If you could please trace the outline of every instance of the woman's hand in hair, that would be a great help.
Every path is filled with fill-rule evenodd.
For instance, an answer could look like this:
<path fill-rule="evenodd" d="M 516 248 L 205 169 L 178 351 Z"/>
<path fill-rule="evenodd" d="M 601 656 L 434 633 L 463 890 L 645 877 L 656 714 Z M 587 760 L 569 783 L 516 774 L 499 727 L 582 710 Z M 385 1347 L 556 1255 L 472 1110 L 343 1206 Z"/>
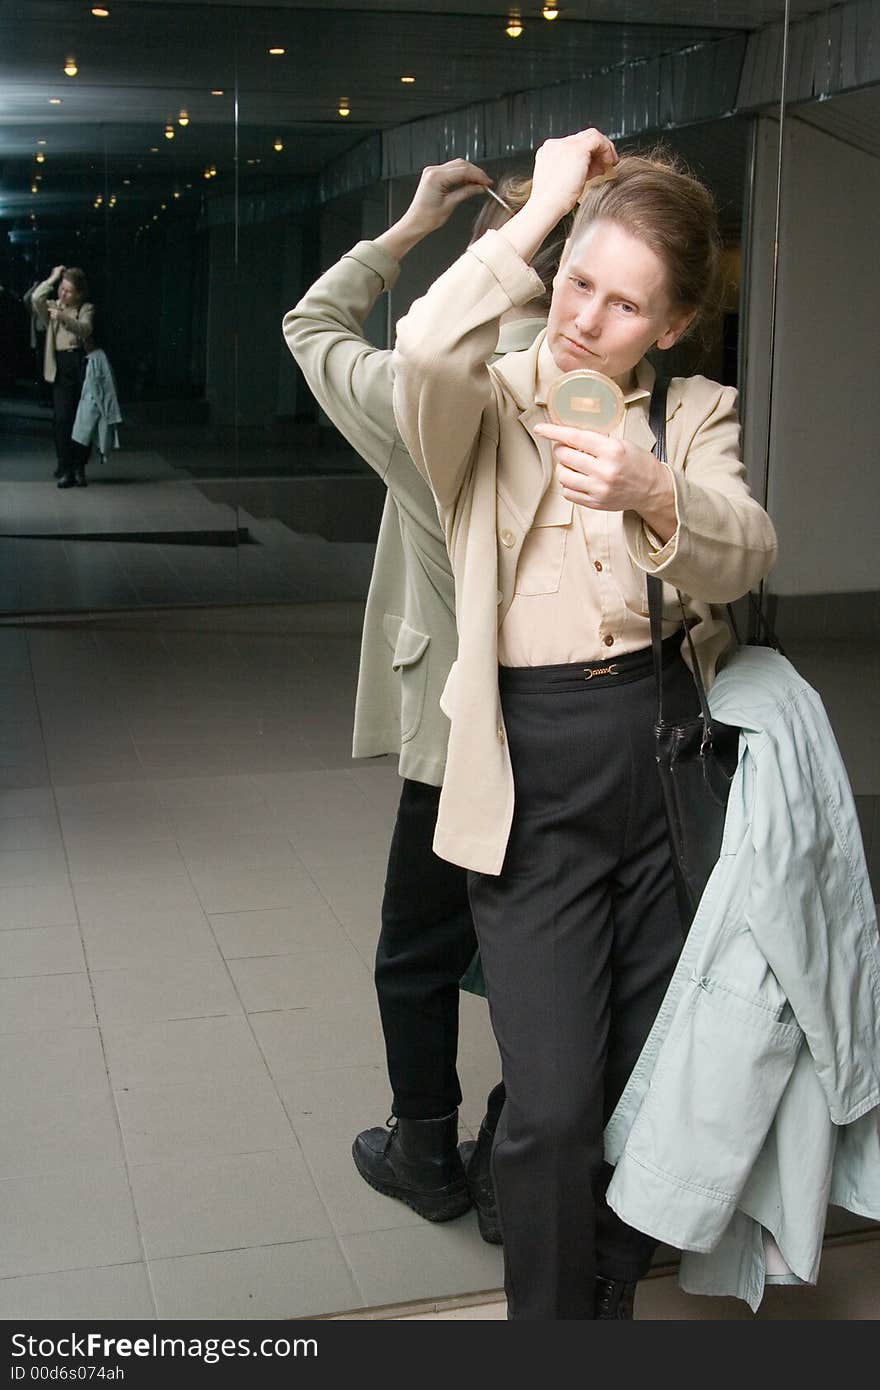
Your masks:
<path fill-rule="evenodd" d="M 631 442 L 596 431 L 545 423 L 535 426 L 535 433 L 552 441 L 558 479 L 564 496 L 578 505 L 599 511 L 635 511 L 664 544 L 673 536 L 677 527 L 674 487 L 669 469 L 646 450 Z"/>
<path fill-rule="evenodd" d="M 502 234 L 524 260 L 530 261 L 548 234 L 576 205 L 588 180 L 609 170 L 618 162 L 618 155 L 612 142 L 601 131 L 591 128 L 569 136 L 545 141 L 536 152 L 530 197 L 523 208 L 504 226 Z"/>
<path fill-rule="evenodd" d="M 486 190 L 493 180 L 479 167 L 463 159 L 455 159 L 440 165 L 426 167 L 423 171 L 411 203 L 398 221 L 376 239 L 378 244 L 397 259 L 401 258 L 428 235 L 445 224 L 459 204 Z"/>

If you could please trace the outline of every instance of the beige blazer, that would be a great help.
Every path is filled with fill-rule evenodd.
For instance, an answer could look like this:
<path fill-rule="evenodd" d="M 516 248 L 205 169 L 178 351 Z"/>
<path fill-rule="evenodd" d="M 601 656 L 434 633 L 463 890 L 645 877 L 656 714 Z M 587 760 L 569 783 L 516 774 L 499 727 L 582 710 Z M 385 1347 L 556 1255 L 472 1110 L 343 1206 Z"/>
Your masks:
<path fill-rule="evenodd" d="M 532 432 L 547 412 L 534 402 L 540 336 L 532 347 L 489 366 L 499 314 L 536 296 L 540 282 L 499 231 L 490 231 L 453 265 L 399 323 L 394 360 L 394 410 L 401 436 L 437 498 L 456 583 L 459 649 L 440 703 L 451 721 L 447 766 L 434 844 L 439 856 L 479 872 L 498 874 L 502 868 L 513 813 L 514 788 L 497 680 L 497 631 L 512 599 L 519 553 L 554 473 L 550 444 Z M 702 671 L 708 681 L 731 638 L 725 620 L 710 606 L 738 599 L 770 570 L 777 548 L 771 520 L 749 493 L 740 456 L 735 391 L 701 377 L 672 380 L 667 403 L 667 448 L 679 522 L 676 535 L 658 552 L 635 512 L 621 517 L 631 575 L 622 577 L 628 604 L 644 603 L 644 572 L 656 573 L 665 581 L 665 611 L 671 620 L 677 612 L 676 587 L 685 594 Z M 648 423 L 648 399 L 642 396 L 627 404 L 624 435 L 649 450 L 655 442 Z M 642 362 L 638 384 L 651 386 L 654 369 Z M 556 518 L 557 526 L 571 525 L 571 515 Z"/>
<path fill-rule="evenodd" d="M 49 297 L 56 285 L 48 279 L 34 289 L 31 296 L 31 308 L 46 329 L 44 352 L 44 379 L 50 383 L 55 381 L 57 367 L 56 350 L 56 337 L 59 325 L 48 316 L 50 307 L 62 307 Z M 63 311 L 63 323 L 68 332 L 76 338 L 87 352 L 93 347 L 95 305 L 84 301 L 76 308 Z"/>
<path fill-rule="evenodd" d="M 333 423 L 386 484 L 387 492 L 365 612 L 355 710 L 352 751 L 354 758 L 396 754 L 400 776 L 437 786 L 443 782 L 450 725 L 438 703 L 457 649 L 453 576 L 434 496 L 411 459 L 397 431 L 392 408 L 391 351 L 377 349 L 364 338 L 363 323 L 380 295 L 393 287 L 400 270 L 399 263 L 374 242 L 362 241 L 325 272 L 283 318 L 284 337 L 314 396 Z M 499 345 L 530 343 L 545 322 L 531 318 L 511 323 L 509 332 L 503 331 Z"/>

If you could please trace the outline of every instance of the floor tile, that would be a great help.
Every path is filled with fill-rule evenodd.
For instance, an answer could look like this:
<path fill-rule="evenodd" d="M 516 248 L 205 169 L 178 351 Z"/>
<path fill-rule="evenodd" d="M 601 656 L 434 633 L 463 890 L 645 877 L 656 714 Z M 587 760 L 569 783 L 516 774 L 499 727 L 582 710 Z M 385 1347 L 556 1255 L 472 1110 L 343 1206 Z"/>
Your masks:
<path fill-rule="evenodd" d="M 318 901 L 314 886 L 303 866 L 271 868 L 257 870 L 191 869 L 191 878 L 205 911 L 209 914 L 301 906 L 308 912 L 310 904 Z"/>
<path fill-rule="evenodd" d="M 361 1004 L 369 1009 L 374 999 L 374 988 L 371 974 L 349 943 L 340 949 L 281 956 L 230 960 L 228 965 L 245 1009 L 250 1013 L 268 1010 L 292 1010 L 306 1008 L 324 1012 L 337 1011 L 340 1015 Z"/>
<path fill-rule="evenodd" d="M 137 1262 L 141 1257 L 134 1210 L 125 1172 L 121 1166 L 97 1165 L 87 1169 L 18 1178 L 0 1182 L 0 1278 L 77 1268 Z"/>
<path fill-rule="evenodd" d="M 160 779 L 153 782 L 155 792 L 164 807 L 174 810 L 181 808 L 224 804 L 231 805 L 252 805 L 261 803 L 264 799 L 256 784 L 256 779 L 247 775 Z"/>
<path fill-rule="evenodd" d="M 109 1085 L 99 1031 L 94 1027 L 51 1031 L 0 1035 L 0 1092 L 4 1106 L 11 1106 L 18 1096 L 68 1094 L 99 1091 Z"/>
<path fill-rule="evenodd" d="M 28 850 L 13 850 L 0 853 L 0 885 L 47 885 L 55 883 L 67 883 L 67 864 L 63 851 L 59 845 L 48 849 Z"/>
<path fill-rule="evenodd" d="M 119 1162 L 122 1158 L 116 1112 L 109 1086 L 105 1083 L 101 1091 L 20 1095 L 5 1105 L 5 1122 L 0 1131 L 0 1180 Z"/>
<path fill-rule="evenodd" d="M 155 1085 L 221 1083 L 247 1077 L 265 1078 L 266 1067 L 246 1019 L 240 1016 L 193 1018 L 153 1022 L 105 1024 L 102 1033 L 112 1085 L 118 1090 Z"/>
<path fill-rule="evenodd" d="M 0 852 L 23 850 L 57 849 L 61 844 L 61 834 L 57 817 L 53 814 L 33 817 L 8 817 L 0 818 Z"/>
<path fill-rule="evenodd" d="M 120 1320 L 153 1320 L 156 1315 L 145 1264 L 132 1263 L 0 1279 L 0 1319 L 27 1322 L 41 1320 L 63 1321 Z"/>
<path fill-rule="evenodd" d="M 0 887 L 0 929 L 10 929 L 75 924 L 77 920 L 76 908 L 70 887 L 67 881 L 43 885 L 22 885 L 10 887 Z"/>
<path fill-rule="evenodd" d="M 53 817 L 56 812 L 55 801 L 51 788 L 46 786 L 0 791 L 0 818 L 34 817 Z"/>
<path fill-rule="evenodd" d="M 117 813 L 124 815 L 132 812 L 158 810 L 162 804 L 155 788 L 149 781 L 120 781 L 115 783 L 107 782 L 96 785 L 88 781 L 78 785 L 70 784 L 56 788 L 55 795 L 62 820 L 78 812 L 97 815 Z"/>
<path fill-rule="evenodd" d="M 298 1319 L 361 1306 L 361 1297 L 335 1240 L 321 1239 L 168 1260 L 154 1260 L 149 1264 L 161 1319 Z"/>
<path fill-rule="evenodd" d="M 74 844 L 67 847 L 71 881 L 75 884 L 124 880 L 180 874 L 183 868 L 183 860 L 179 849 L 173 838 L 126 843 L 122 853 L 118 842 L 100 846 L 78 846 Z"/>
<path fill-rule="evenodd" d="M 143 906 L 111 918 L 100 916 L 96 921 L 83 914 L 81 929 L 90 969 L 97 971 L 131 968 L 163 960 L 194 961 L 218 961 L 220 954 L 211 927 L 201 907 L 195 901 L 174 907 L 154 908 Z"/>
<path fill-rule="evenodd" d="M 0 931 L 0 977 L 19 977 L 76 973 L 86 971 L 79 931 L 74 927 L 61 926 Z"/>
<path fill-rule="evenodd" d="M 320 895 L 304 883 L 303 898 L 298 907 L 256 910 L 246 912 L 213 914 L 210 918 L 212 930 L 222 953 L 227 959 L 292 954 L 323 948 L 340 948 L 348 942 L 345 932 Z"/>
<path fill-rule="evenodd" d="M 69 974 L 0 980 L 0 1034 L 16 1034 L 35 1030 L 40 1032 L 69 1028 L 90 1028 L 95 1026 L 96 1018 L 87 976 L 83 974 Z"/>
<path fill-rule="evenodd" d="M 103 1024 L 234 1014 L 241 1012 L 241 1006 L 224 964 L 205 960 L 192 961 L 160 960 L 127 969 L 92 971 L 92 982 L 99 1019 Z"/>
<path fill-rule="evenodd" d="M 366 1011 L 361 1009 L 341 1017 L 308 1009 L 251 1014 L 251 1024 L 272 1075 L 278 1078 L 310 1070 L 382 1063 L 385 1057 L 384 1042 L 376 1008 Z"/>
<path fill-rule="evenodd" d="M 456 1220 L 440 1224 L 422 1222 L 418 1225 L 340 1236 L 340 1242 L 349 1261 L 366 1307 L 400 1301 L 401 1289 L 406 1290 L 407 1299 L 434 1298 L 470 1291 L 496 1290 L 503 1284 L 503 1260 L 501 1248 L 486 1244 L 479 1235 L 474 1209 Z"/>
<path fill-rule="evenodd" d="M 269 1078 L 255 1077 L 244 1080 L 132 1088 L 116 1092 L 127 1157 L 130 1164 L 154 1163 L 185 1156 L 218 1156 L 290 1147 L 295 1138 L 282 1105 Z"/>
<path fill-rule="evenodd" d="M 285 835 L 241 835 L 234 837 L 222 834 L 212 833 L 205 835 L 199 834 L 179 837 L 180 851 L 191 873 L 196 877 L 216 873 L 248 873 L 276 869 L 295 869 L 302 873 L 302 865 Z"/>
<path fill-rule="evenodd" d="M 332 1235 L 332 1229 L 301 1152 L 294 1148 L 205 1159 L 190 1159 L 133 1167 L 132 1187 L 147 1256 L 152 1259 L 309 1240 Z"/>
<path fill-rule="evenodd" d="M 159 878 L 136 878 L 113 881 L 82 883 L 75 885 L 75 896 L 77 908 L 85 919 L 115 921 L 139 910 L 146 905 L 153 909 L 198 904 L 198 899 L 189 876 L 181 862 L 180 868 Z"/>

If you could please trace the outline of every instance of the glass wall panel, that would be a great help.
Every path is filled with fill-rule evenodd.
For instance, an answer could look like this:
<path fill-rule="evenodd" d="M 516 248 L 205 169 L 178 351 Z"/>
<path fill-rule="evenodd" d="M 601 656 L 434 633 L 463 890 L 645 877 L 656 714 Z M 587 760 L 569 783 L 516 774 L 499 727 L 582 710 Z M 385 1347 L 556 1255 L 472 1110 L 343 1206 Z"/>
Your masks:
<path fill-rule="evenodd" d="M 4 341 L 0 412 L 0 465 L 6 494 L 0 551 L 3 610 L 33 612 L 225 601 L 237 597 L 237 518 L 228 498 L 212 494 L 211 481 L 234 475 L 234 251 L 235 239 L 234 14 L 221 8 L 212 18 L 211 44 L 199 42 L 200 11 L 186 5 L 113 4 L 106 16 L 93 15 L 88 6 L 42 2 L 4 9 L 0 69 L 0 279 L 4 288 Z M 87 377 L 85 396 L 105 402 L 105 386 L 112 376 L 121 422 L 96 431 L 81 486 L 58 487 L 53 429 L 53 388 L 42 379 L 46 334 L 29 296 L 60 267 L 81 267 L 94 308 L 94 345 L 104 353 L 58 357 Z M 61 281 L 52 285 L 47 303 L 55 301 Z"/>

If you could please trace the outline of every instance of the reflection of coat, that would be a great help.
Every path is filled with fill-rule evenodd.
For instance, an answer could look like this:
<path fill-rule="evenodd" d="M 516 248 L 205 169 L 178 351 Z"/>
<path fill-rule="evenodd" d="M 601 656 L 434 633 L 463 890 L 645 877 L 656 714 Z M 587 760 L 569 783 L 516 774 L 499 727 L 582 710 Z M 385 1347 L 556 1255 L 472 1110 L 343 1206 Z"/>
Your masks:
<path fill-rule="evenodd" d="M 739 766 L 732 785 L 722 847 L 657 1019 L 606 1131 L 606 1157 L 616 1165 L 607 1200 L 624 1221 L 684 1251 L 678 1281 L 687 1292 L 738 1296 L 757 1309 L 767 1282 L 816 1282 L 828 1203 L 880 1221 L 880 949 L 873 900 L 850 786 L 821 700 L 783 657 L 763 648 L 745 647 L 720 672 L 709 697 L 713 715 L 743 729 Z M 769 1233 L 789 1270 L 770 1272 L 763 1233 Z"/>
<path fill-rule="evenodd" d="M 112 447 L 119 447 L 116 427 L 122 420 L 112 370 L 105 352 L 100 348 L 89 353 L 83 387 L 72 430 L 72 439 L 83 445 L 90 445 L 95 439 L 102 458 L 106 456 L 112 435 Z"/>
<path fill-rule="evenodd" d="M 457 648 L 452 573 L 433 495 L 401 442 L 392 412 L 391 352 L 375 348 L 363 336 L 364 321 L 382 292 L 391 289 L 399 274 L 399 262 L 374 243 L 362 241 L 317 280 L 282 322 L 285 339 L 318 402 L 343 435 L 381 478 L 388 489 L 366 608 L 356 702 L 353 753 L 356 758 L 398 753 L 400 775 L 432 785 L 442 784 L 449 727 L 438 701 Z M 501 326 L 498 347 L 503 353 L 530 344 L 544 320 L 530 319 Z"/>

